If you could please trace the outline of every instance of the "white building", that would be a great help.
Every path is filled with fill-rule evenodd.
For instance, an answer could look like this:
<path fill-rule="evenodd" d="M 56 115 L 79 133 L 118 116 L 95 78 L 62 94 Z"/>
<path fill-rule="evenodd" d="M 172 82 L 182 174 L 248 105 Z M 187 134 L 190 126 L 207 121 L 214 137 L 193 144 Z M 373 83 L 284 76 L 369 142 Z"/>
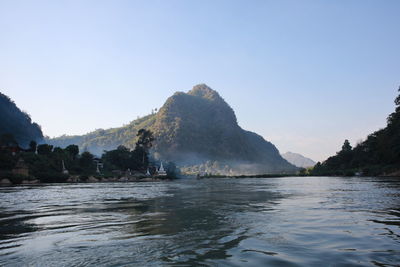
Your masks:
<path fill-rule="evenodd" d="M 164 169 L 162 162 L 161 163 L 160 168 L 159 169 L 157 173 L 158 173 L 158 176 L 166 176 L 167 174 L 165 170 Z"/>

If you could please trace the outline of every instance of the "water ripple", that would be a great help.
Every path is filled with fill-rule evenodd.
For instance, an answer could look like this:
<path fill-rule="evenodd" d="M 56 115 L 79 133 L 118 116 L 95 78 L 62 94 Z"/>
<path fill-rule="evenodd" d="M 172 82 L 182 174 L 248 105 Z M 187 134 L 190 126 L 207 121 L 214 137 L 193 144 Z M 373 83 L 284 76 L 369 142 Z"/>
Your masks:
<path fill-rule="evenodd" d="M 225 179 L 185 180 L 168 183 L 134 183 L 82 184 L 4 187 L 0 190 L 0 266 L 318 266 L 398 266 L 400 259 L 400 180 L 371 178 L 304 178 L 294 177 L 274 179 Z"/>

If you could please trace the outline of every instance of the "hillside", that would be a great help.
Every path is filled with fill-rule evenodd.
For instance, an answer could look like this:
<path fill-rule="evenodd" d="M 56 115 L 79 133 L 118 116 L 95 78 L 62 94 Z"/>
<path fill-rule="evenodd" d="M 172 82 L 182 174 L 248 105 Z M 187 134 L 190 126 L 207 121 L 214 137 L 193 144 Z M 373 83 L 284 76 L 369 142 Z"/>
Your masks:
<path fill-rule="evenodd" d="M 339 152 L 322 163 L 317 163 L 313 171 L 313 175 L 352 175 L 356 173 L 360 173 L 364 175 L 395 175 L 400 173 L 400 128 L 400 94 L 395 100 L 396 107 L 394 112 L 387 117 L 387 126 L 369 135 L 364 142 L 359 143 L 353 148 L 347 139 Z M 398 91 L 400 92 L 400 87 Z"/>
<path fill-rule="evenodd" d="M 24 147 L 28 146 L 29 142 L 33 140 L 39 142 L 43 141 L 43 136 L 42 131 L 39 125 L 33 122 L 30 117 L 26 112 L 21 111 L 11 99 L 7 96 L 1 93 L 0 94 L 0 135 L 5 134 L 12 134 L 19 145 Z"/>
<path fill-rule="evenodd" d="M 297 153 L 287 152 L 283 154 L 280 155 L 290 163 L 298 167 L 305 168 L 314 166 L 317 163 L 312 160 L 312 159 L 305 157 L 302 155 Z"/>
<path fill-rule="evenodd" d="M 269 172 L 296 171 L 295 167 L 282 158 L 275 146 L 257 134 L 244 130 L 238 125 L 235 113 L 219 94 L 204 84 L 199 84 L 187 93 L 178 92 L 171 96 L 160 109 L 157 114 L 152 114 L 132 122 L 126 126 L 107 130 L 98 130 L 83 136 L 64 136 L 49 140 L 52 144 L 59 146 L 65 146 L 72 143 L 78 144 L 83 149 L 87 149 L 92 152 L 98 154 L 104 150 L 112 149 L 121 144 L 131 148 L 135 143 L 136 133 L 138 129 L 144 128 L 149 129 L 153 132 L 156 139 L 153 149 L 155 157 L 174 161 L 180 165 L 198 165 L 212 162 L 223 167 L 226 171 L 246 173 L 252 172 L 256 173 Z"/>
<path fill-rule="evenodd" d="M 149 129 L 154 123 L 156 115 L 155 114 L 151 114 L 133 121 L 127 125 L 122 127 L 107 129 L 99 129 L 84 135 L 76 135 L 72 136 L 64 135 L 56 138 L 46 139 L 46 142 L 55 146 L 65 147 L 71 144 L 75 144 L 79 146 L 81 151 L 87 150 L 96 155 L 100 156 L 104 150 L 113 150 L 121 144 L 131 149 L 135 148 L 136 138 L 136 134 L 138 130 L 144 128 Z"/>

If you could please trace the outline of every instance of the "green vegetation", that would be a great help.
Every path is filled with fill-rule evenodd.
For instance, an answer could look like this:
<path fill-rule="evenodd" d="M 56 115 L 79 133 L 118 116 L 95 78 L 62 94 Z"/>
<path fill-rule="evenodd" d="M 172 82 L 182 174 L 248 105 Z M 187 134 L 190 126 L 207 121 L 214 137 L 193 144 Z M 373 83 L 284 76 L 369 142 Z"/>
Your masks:
<path fill-rule="evenodd" d="M 109 151 L 105 151 L 102 156 L 102 160 L 104 163 L 104 168 L 105 172 L 110 172 L 114 170 L 126 170 L 139 172 L 144 173 L 149 170 L 151 174 L 155 173 L 155 166 L 159 167 L 162 163 L 150 156 L 150 152 L 149 151 L 153 145 L 155 139 L 152 132 L 148 130 L 142 129 L 137 132 L 137 140 L 136 144 L 135 149 L 131 150 L 121 144 L 117 149 Z M 172 162 L 164 162 L 164 167 L 166 170 L 168 176 L 164 178 L 176 178 L 180 171 L 176 167 L 176 165 Z"/>
<path fill-rule="evenodd" d="M 43 135 L 40 126 L 32 121 L 29 115 L 25 112 L 21 111 L 11 99 L 7 96 L 1 93 L 0 94 L 0 135 L 8 134 L 13 135 L 16 140 L 21 146 L 26 147 L 31 140 L 38 141 L 43 141 Z"/>
<path fill-rule="evenodd" d="M 45 139 L 46 143 L 61 147 L 65 147 L 71 144 L 77 144 L 81 150 L 86 150 L 96 155 L 101 155 L 104 150 L 110 150 L 114 149 L 120 145 L 123 145 L 130 149 L 134 149 L 137 141 L 136 133 L 141 129 L 150 129 L 149 126 L 155 121 L 155 115 L 151 114 L 133 121 L 127 125 L 122 127 L 103 130 L 105 129 L 99 129 L 82 136 L 69 136 L 65 135 L 52 139 Z"/>
<path fill-rule="evenodd" d="M 400 176 L 400 94 L 395 100 L 396 108 L 394 112 L 387 117 L 387 126 L 383 129 L 377 131 L 369 135 L 365 141 L 357 144 L 353 149 L 347 139 L 344 143 L 341 150 L 336 155 L 329 158 L 324 163 L 317 163 L 310 173 L 313 175 L 345 175 L 349 176 L 357 174 L 368 176 L 369 175 L 395 175 Z M 400 87 L 398 91 L 400 92 Z"/>
<path fill-rule="evenodd" d="M 136 143 L 135 149 L 131 151 L 126 147 L 122 145 L 118 146 L 116 150 L 107 151 L 103 154 L 102 159 L 108 167 L 108 169 L 112 168 L 113 169 L 127 170 L 127 169 L 139 171 L 146 171 L 149 166 L 149 150 L 152 146 L 154 139 L 152 132 L 148 130 L 142 129 L 137 132 L 138 141 Z"/>
<path fill-rule="evenodd" d="M 102 178 L 115 176 L 115 171 L 119 177 L 128 170 L 141 172 L 143 177 L 145 172 L 149 167 L 153 168 L 152 174 L 156 171 L 154 166 L 159 166 L 159 162 L 149 159 L 149 150 L 152 146 L 154 139 L 152 132 L 144 129 L 138 131 L 137 135 L 138 139 L 134 150 L 130 150 L 123 146 L 119 146 L 116 150 L 105 151 L 101 160 L 97 158 L 87 150 L 79 155 L 79 147 L 76 145 L 70 145 L 63 149 L 59 147 L 54 147 L 48 144 L 41 144 L 37 146 L 35 141 L 30 142 L 29 149 L 21 149 L 15 139 L 10 135 L 0 135 L 0 180 L 4 178 L 10 179 L 12 183 L 19 184 L 26 180 L 36 180 L 43 183 L 56 183 L 67 182 L 70 177 L 79 177 L 79 181 L 85 181 L 92 177 Z M 167 174 L 167 178 L 175 178 L 178 172 L 174 163 L 165 163 Z M 97 165 L 102 159 L 102 164 L 101 173 L 98 172 Z"/>
<path fill-rule="evenodd" d="M 23 179 L 28 180 L 33 180 L 37 179 L 41 182 L 45 183 L 54 182 L 65 182 L 69 176 L 63 173 L 62 160 L 68 168 L 69 174 L 73 175 L 82 174 L 86 174 L 90 175 L 94 174 L 95 168 L 92 159 L 88 165 L 86 160 L 85 162 L 86 153 L 93 157 L 90 153 L 86 152 L 79 156 L 79 150 L 77 150 L 77 146 L 69 146 L 65 149 L 63 149 L 46 144 L 42 144 L 37 146 L 35 142 L 31 142 L 28 149 L 20 149 L 16 141 L 11 147 L 9 143 L 5 143 L 4 138 L 0 138 L 1 142 L 0 157 L 1 158 L 0 171 L 2 178 L 7 178 L 11 179 L 13 183 L 21 183 Z M 29 173 L 22 175 L 14 172 L 20 167 L 17 162 L 21 160 L 22 168 L 26 168 Z M 13 152 L 15 147 L 17 152 Z"/>

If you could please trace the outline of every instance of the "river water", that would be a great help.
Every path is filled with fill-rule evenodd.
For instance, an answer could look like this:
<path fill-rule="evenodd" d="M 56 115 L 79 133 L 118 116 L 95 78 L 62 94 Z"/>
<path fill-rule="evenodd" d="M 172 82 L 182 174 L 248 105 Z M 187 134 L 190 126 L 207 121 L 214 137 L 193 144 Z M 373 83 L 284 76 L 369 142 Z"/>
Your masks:
<path fill-rule="evenodd" d="M 290 177 L 286 178 L 246 179 L 184 179 L 172 182 L 134 183 L 62 184 L 52 185 L 5 187 L 0 188 L 0 266 L 400 266 L 400 179 L 363 178 Z"/>

